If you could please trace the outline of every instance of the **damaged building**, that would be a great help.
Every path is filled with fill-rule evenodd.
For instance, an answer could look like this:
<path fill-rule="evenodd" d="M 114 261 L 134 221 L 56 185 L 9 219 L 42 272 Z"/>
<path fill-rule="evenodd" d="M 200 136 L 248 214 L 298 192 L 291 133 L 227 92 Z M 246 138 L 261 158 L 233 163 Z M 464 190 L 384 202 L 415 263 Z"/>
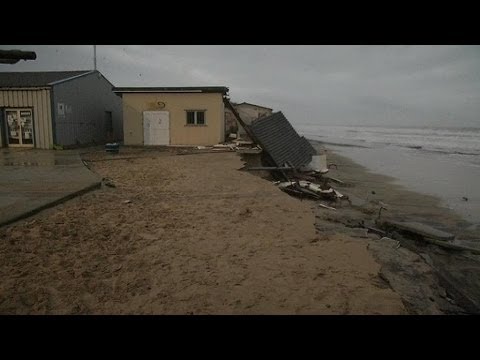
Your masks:
<path fill-rule="evenodd" d="M 256 119 L 271 115 L 273 113 L 273 109 L 259 105 L 254 104 L 245 102 L 239 103 L 235 103 L 231 103 L 245 124 L 249 125 Z M 248 139 L 248 136 L 244 128 L 237 120 L 231 109 L 227 108 L 225 110 L 225 117 L 226 131 L 227 135 L 231 133 L 236 134 L 236 137 L 239 138 Z"/>
<path fill-rule="evenodd" d="M 325 154 L 319 154 L 306 138 L 298 134 L 282 112 L 275 112 L 270 115 L 257 118 L 249 124 L 244 123 L 236 109 L 227 99 L 226 104 L 252 141 L 250 148 L 242 146 L 235 149 L 246 163 L 244 169 L 248 171 L 256 171 L 269 172 L 277 182 L 278 187 L 283 191 L 295 196 L 312 198 L 318 200 L 324 199 L 328 200 L 345 199 L 347 198 L 327 184 L 330 179 L 326 176 L 328 169 Z M 319 204 L 319 206 L 329 207 L 327 205 Z"/>

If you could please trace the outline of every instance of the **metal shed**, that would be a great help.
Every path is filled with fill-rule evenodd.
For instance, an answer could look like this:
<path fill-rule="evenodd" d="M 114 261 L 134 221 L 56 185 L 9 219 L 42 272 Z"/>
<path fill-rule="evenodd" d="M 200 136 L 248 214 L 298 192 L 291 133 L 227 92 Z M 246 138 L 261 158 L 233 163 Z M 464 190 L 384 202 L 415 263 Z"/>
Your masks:
<path fill-rule="evenodd" d="M 112 92 L 113 85 L 101 74 L 97 71 L 83 70 L 85 71 L 20 72 L 0 72 L 0 147 L 32 147 L 44 149 L 52 148 L 54 144 L 66 146 L 94 143 L 101 143 L 108 140 L 121 140 L 123 136 L 122 127 L 122 113 L 121 99 Z"/>

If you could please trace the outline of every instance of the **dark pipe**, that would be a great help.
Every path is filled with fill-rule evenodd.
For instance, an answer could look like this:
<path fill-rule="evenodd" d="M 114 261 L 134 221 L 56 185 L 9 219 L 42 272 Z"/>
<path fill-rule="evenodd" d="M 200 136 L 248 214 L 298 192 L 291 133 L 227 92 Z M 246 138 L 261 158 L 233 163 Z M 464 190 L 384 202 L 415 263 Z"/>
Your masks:
<path fill-rule="evenodd" d="M 36 53 L 32 51 L 11 50 L 0 50 L 0 59 L 17 60 L 34 60 L 38 57 L 36 57 Z"/>

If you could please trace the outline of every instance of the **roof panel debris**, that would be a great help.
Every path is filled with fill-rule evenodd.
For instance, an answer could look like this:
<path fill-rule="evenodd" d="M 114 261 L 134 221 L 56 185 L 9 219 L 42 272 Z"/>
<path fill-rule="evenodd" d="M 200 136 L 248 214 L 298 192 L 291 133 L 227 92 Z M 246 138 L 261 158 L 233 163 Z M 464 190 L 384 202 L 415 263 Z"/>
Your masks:
<path fill-rule="evenodd" d="M 272 165 L 280 166 L 289 165 L 297 168 L 309 164 L 312 159 L 312 155 L 316 155 L 316 151 L 304 137 L 299 136 L 282 112 L 277 112 L 272 115 L 254 120 L 249 127 L 259 145 L 261 146 L 264 152 L 268 154 L 272 161 Z"/>

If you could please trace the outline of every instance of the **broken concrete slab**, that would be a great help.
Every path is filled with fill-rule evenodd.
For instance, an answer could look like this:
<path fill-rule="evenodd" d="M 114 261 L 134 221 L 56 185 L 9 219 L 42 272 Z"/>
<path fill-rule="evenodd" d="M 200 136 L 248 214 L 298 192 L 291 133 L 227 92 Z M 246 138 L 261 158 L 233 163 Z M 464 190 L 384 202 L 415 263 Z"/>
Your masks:
<path fill-rule="evenodd" d="M 348 234 L 353 237 L 362 238 L 368 238 L 368 230 L 364 228 L 349 228 L 351 229 L 347 230 Z"/>
<path fill-rule="evenodd" d="M 389 220 L 382 221 L 386 226 L 396 228 L 403 231 L 406 231 L 417 234 L 422 236 L 445 241 L 452 240 L 455 238 L 455 235 L 434 228 L 425 224 L 410 221 L 406 222 L 395 221 Z"/>
<path fill-rule="evenodd" d="M 311 161 L 308 165 L 301 167 L 301 171 L 312 171 L 321 172 L 325 173 L 328 172 L 327 163 L 327 159 L 325 154 L 321 154 L 323 155 L 313 155 Z"/>
<path fill-rule="evenodd" d="M 371 251 L 377 261 L 382 264 L 379 276 L 387 282 L 396 293 L 400 295 L 404 304 L 411 314 L 424 315 L 457 314 L 463 313 L 463 310 L 457 305 L 446 300 L 444 295 L 445 290 L 431 267 L 425 262 L 421 256 L 403 247 L 398 247 L 398 241 L 386 237 L 379 240 L 369 241 L 369 251 Z"/>

